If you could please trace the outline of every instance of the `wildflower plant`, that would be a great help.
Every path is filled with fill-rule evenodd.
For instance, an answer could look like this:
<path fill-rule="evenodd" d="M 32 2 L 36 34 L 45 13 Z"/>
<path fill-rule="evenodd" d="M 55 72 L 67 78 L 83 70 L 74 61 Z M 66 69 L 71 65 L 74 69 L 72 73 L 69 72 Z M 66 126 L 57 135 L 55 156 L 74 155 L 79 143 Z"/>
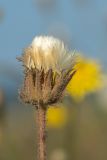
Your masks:
<path fill-rule="evenodd" d="M 95 92 L 101 89 L 102 87 L 103 89 L 103 74 L 102 74 L 100 65 L 94 60 L 87 59 L 82 57 L 83 56 L 78 56 L 78 63 L 76 63 L 75 67 L 74 67 L 76 71 L 76 73 L 73 77 L 68 84 L 66 88 L 67 92 L 77 101 L 83 100 L 84 96 L 90 93 Z"/>
<path fill-rule="evenodd" d="M 68 121 L 68 111 L 66 107 L 64 106 L 57 106 L 53 107 L 51 105 L 47 111 L 47 127 L 50 128 L 59 129 L 64 127 Z"/>
<path fill-rule="evenodd" d="M 28 103 L 36 107 L 37 112 L 37 116 L 38 136 L 38 160 L 46 160 L 46 115 L 48 108 L 54 104 L 58 103 L 62 98 L 67 85 L 72 78 L 76 71 L 74 68 L 74 66 L 76 62 L 76 56 L 68 51 L 63 42 L 55 38 L 51 37 L 44 36 L 40 36 L 35 38 L 28 48 L 25 49 L 24 52 L 20 58 L 18 58 L 22 63 L 24 67 L 24 82 L 22 87 L 20 91 L 20 97 L 24 103 Z"/>

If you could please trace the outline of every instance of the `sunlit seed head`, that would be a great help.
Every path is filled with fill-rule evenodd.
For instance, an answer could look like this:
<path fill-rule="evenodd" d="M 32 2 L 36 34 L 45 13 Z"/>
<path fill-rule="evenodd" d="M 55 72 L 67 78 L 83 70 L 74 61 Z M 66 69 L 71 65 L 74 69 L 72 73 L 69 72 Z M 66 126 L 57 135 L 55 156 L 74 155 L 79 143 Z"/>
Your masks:
<path fill-rule="evenodd" d="M 48 71 L 49 69 L 53 69 L 55 71 L 59 72 L 63 70 L 63 69 L 67 69 L 72 68 L 75 62 L 75 57 L 73 53 L 69 53 L 69 52 L 64 45 L 64 43 L 58 39 L 57 39 L 53 37 L 43 36 L 39 36 L 41 37 L 35 37 L 30 46 L 27 49 L 26 48 L 22 57 L 23 62 L 26 67 L 30 69 L 35 68 L 40 69 L 38 70 L 44 69 L 44 71 Z"/>

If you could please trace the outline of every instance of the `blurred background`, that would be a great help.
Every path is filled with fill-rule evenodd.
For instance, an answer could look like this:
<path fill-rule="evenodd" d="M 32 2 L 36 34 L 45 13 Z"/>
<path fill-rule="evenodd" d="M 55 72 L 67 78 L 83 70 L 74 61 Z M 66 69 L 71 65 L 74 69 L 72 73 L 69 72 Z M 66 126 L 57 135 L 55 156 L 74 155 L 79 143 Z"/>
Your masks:
<path fill-rule="evenodd" d="M 82 89 L 78 76 L 74 78 L 73 87 L 74 85 L 73 92 L 65 97 L 62 103 L 48 111 L 47 115 L 48 123 L 47 121 L 48 138 L 47 140 L 48 160 L 107 160 L 107 68 L 107 4 L 107 0 L 9 0 L 0 0 L 0 160 L 35 160 L 37 147 L 36 142 L 36 138 L 35 109 L 30 106 L 22 104 L 19 98 L 18 93 L 23 81 L 23 69 L 20 63 L 17 62 L 16 57 L 21 55 L 23 49 L 29 45 L 34 37 L 40 35 L 51 35 L 63 40 L 70 50 L 75 50 L 83 55 L 87 60 L 90 59 L 95 61 L 95 66 L 86 65 L 91 61 L 85 63 L 86 70 L 80 70 L 80 74 L 82 83 Z M 96 61 L 101 68 L 100 73 L 96 65 Z M 104 87 L 99 87 L 102 83 Z"/>

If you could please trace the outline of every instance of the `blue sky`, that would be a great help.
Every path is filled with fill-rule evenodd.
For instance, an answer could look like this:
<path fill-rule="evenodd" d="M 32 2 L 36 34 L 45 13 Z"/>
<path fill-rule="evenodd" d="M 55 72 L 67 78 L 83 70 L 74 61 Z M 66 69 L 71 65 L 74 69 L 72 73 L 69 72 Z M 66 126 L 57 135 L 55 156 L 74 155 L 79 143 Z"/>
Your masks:
<path fill-rule="evenodd" d="M 0 6 L 4 11 L 5 15 L 3 20 L 0 24 L 0 62 L 6 62 L 10 64 L 14 63 L 17 67 L 17 62 L 15 59 L 15 57 L 21 54 L 23 49 L 30 43 L 35 36 L 39 35 L 52 34 L 59 37 L 58 33 L 61 35 L 60 30 L 69 37 L 69 42 L 68 44 L 69 48 L 74 49 L 81 52 L 85 55 L 92 58 L 96 58 L 102 62 L 106 67 L 107 57 L 106 53 L 107 51 L 107 1 L 105 0 L 57 0 L 55 4 L 52 8 L 43 10 L 37 5 L 36 0 L 0 0 Z"/>

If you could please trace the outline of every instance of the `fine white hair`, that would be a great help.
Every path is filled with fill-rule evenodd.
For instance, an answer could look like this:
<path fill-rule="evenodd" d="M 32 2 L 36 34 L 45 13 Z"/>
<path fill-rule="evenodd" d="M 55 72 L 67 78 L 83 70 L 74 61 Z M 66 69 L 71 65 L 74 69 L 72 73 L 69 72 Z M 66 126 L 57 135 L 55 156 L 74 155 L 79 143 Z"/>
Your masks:
<path fill-rule="evenodd" d="M 46 72 L 50 69 L 54 70 L 52 71 L 60 72 L 65 69 L 69 69 L 74 66 L 75 60 L 75 58 L 74 53 L 69 52 L 65 46 L 63 42 L 58 39 L 53 37 L 43 36 L 38 36 L 40 37 L 35 37 L 31 44 L 28 48 L 26 48 L 22 57 L 23 62 L 26 67 L 30 69 L 31 69 L 37 68 L 39 70 L 44 69 L 45 73 Z"/>

